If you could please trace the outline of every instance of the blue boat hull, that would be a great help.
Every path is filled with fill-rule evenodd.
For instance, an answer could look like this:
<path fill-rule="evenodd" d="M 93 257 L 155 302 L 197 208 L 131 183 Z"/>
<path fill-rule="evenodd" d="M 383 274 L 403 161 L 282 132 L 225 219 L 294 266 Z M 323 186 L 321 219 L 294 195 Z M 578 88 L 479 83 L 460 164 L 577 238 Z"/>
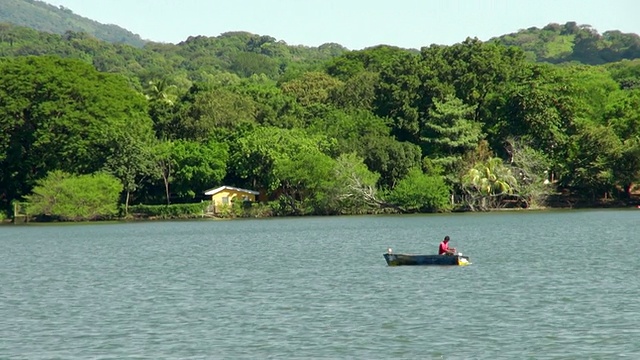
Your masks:
<path fill-rule="evenodd" d="M 462 266 L 471 264 L 468 256 L 454 255 L 421 255 L 385 253 L 383 255 L 386 261 L 389 266 L 414 265 L 447 265 Z"/>

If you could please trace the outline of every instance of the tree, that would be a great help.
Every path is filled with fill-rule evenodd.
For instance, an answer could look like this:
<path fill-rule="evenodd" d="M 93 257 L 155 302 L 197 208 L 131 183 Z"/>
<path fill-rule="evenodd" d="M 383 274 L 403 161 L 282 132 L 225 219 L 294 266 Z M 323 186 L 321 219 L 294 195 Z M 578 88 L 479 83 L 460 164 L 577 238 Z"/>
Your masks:
<path fill-rule="evenodd" d="M 391 187 L 408 173 L 409 169 L 420 164 L 421 152 L 418 146 L 408 142 L 400 142 L 389 134 L 391 130 L 386 119 L 381 118 L 366 110 L 357 110 L 345 111 L 337 109 L 325 109 L 318 111 L 310 121 L 308 131 L 313 134 L 324 135 L 337 141 L 335 152 L 332 156 L 336 157 L 344 153 L 356 152 L 359 157 L 363 158 L 366 165 L 374 172 L 380 174 L 380 185 L 384 187 Z"/>
<path fill-rule="evenodd" d="M 420 168 L 414 168 L 390 191 L 386 194 L 385 199 L 389 202 L 394 204 L 405 211 L 414 212 L 433 212 L 449 210 L 451 206 L 449 199 L 451 189 L 446 183 L 444 177 L 437 175 L 430 175 L 424 174 Z"/>
<path fill-rule="evenodd" d="M 320 104 L 327 103 L 332 93 L 342 86 L 342 82 L 324 73 L 318 72 L 309 72 L 304 74 L 299 78 L 287 82 L 281 85 L 283 93 L 295 97 L 297 102 L 303 106 L 308 106 L 314 104 Z"/>
<path fill-rule="evenodd" d="M 379 80 L 379 74 L 367 71 L 364 71 L 345 81 L 340 87 L 335 89 L 330 95 L 331 102 L 340 108 L 347 109 L 364 110 L 371 111 L 376 98 L 376 91 Z"/>
<path fill-rule="evenodd" d="M 630 198 L 631 196 L 632 186 L 640 180 L 640 137 L 636 137 L 636 138 L 625 140 L 622 145 L 622 151 L 620 159 L 614 163 L 613 171 L 616 182 L 622 189 L 625 197 Z"/>
<path fill-rule="evenodd" d="M 377 137 L 369 136 L 362 139 L 367 142 L 365 149 L 366 149 L 364 157 L 365 164 L 373 171 L 380 174 L 379 185 L 384 188 L 392 188 L 403 178 L 408 174 L 411 168 L 420 166 L 421 162 L 421 154 L 419 146 L 409 142 L 401 142 L 390 136 L 382 137 Z"/>
<path fill-rule="evenodd" d="M 594 200 L 598 194 L 604 197 L 611 195 L 616 183 L 615 170 L 622 159 L 623 151 L 623 144 L 611 127 L 586 123 L 581 125 L 578 133 L 573 137 L 572 146 L 567 162 L 569 171 L 563 180 L 563 184 L 577 190 L 591 194 Z"/>
<path fill-rule="evenodd" d="M 484 211 L 502 206 L 506 197 L 515 193 L 518 187 L 518 182 L 510 167 L 505 165 L 501 158 L 492 158 L 484 162 L 479 162 L 464 175 L 462 179 L 463 190 L 465 194 L 465 201 L 472 211 L 478 209 Z"/>
<path fill-rule="evenodd" d="M 149 81 L 148 86 L 146 90 L 146 94 L 147 98 L 151 101 L 158 102 L 163 102 L 168 104 L 173 105 L 177 97 L 175 93 L 177 87 L 169 82 L 170 81 L 165 78 L 158 80 L 153 80 Z"/>
<path fill-rule="evenodd" d="M 466 104 L 474 107 L 473 119 L 477 121 L 483 121 L 488 114 L 484 114 L 488 100 L 495 94 L 501 93 L 504 87 L 512 82 L 518 82 L 527 68 L 522 50 L 515 47 L 508 47 L 494 43 L 484 43 L 477 39 L 468 38 L 461 43 L 450 46 L 442 46 L 434 45 L 421 49 L 421 61 L 428 69 L 430 87 L 445 89 L 453 85 L 454 94 Z M 439 90 L 439 94 L 432 92 L 432 97 L 439 98 L 450 91 Z"/>
<path fill-rule="evenodd" d="M 225 87 L 217 87 L 211 88 L 199 85 L 193 87 L 190 93 L 183 98 L 182 106 L 178 111 L 178 134 L 177 138 L 186 140 L 199 141 L 206 141 L 220 131 L 233 131 L 246 125 L 256 124 L 256 103 L 248 96 L 234 92 Z"/>
<path fill-rule="evenodd" d="M 550 172 L 552 164 L 550 159 L 543 151 L 534 149 L 527 142 L 514 138 L 510 138 L 506 141 L 511 160 L 512 172 L 518 181 L 518 195 L 527 208 L 541 206 L 550 194 L 554 187 L 552 175 Z"/>
<path fill-rule="evenodd" d="M 122 184 L 125 193 L 124 208 L 124 214 L 128 216 L 128 209 L 132 193 L 136 191 L 144 180 L 153 173 L 153 157 L 151 139 L 145 141 L 133 137 L 127 134 L 122 134 L 112 145 L 114 150 L 107 158 L 104 167 L 105 171 L 119 179 Z"/>
<path fill-rule="evenodd" d="M 317 150 L 313 151 L 296 152 L 286 157 L 280 157 L 274 160 L 274 176 L 277 180 L 282 193 L 280 199 L 286 203 L 293 215 L 329 213 L 333 210 L 330 208 L 331 198 L 329 191 L 333 178 L 333 171 L 335 160 Z"/>
<path fill-rule="evenodd" d="M 349 153 L 341 154 L 336 161 L 333 173 L 335 177 L 333 192 L 333 196 L 336 202 L 335 206 L 338 211 L 345 214 L 356 214 L 367 213 L 375 210 L 381 207 L 388 207 L 388 204 L 377 195 L 377 185 L 380 175 L 371 171 L 364 163 L 364 159 L 360 158 L 355 152 Z"/>
<path fill-rule="evenodd" d="M 178 140 L 173 143 L 171 158 L 175 168 L 172 174 L 173 182 L 173 189 L 178 196 L 193 198 L 196 194 L 200 194 L 206 189 L 211 187 L 212 185 L 221 183 L 226 174 L 228 155 L 228 149 L 226 144 L 222 144 L 212 140 L 204 144 L 200 143 L 182 140 Z"/>
<path fill-rule="evenodd" d="M 252 188 L 259 188 L 269 192 L 278 189 L 282 184 L 276 169 L 278 162 L 298 158 L 300 153 L 313 154 L 321 153 L 326 154 L 331 153 L 335 146 L 335 142 L 322 135 L 312 135 L 301 129 L 284 129 L 273 127 L 256 127 L 237 138 L 230 146 L 230 162 L 235 165 L 229 169 L 232 177 Z"/>
<path fill-rule="evenodd" d="M 429 112 L 429 118 L 423 127 L 421 139 L 425 143 L 423 152 L 433 159 L 434 163 L 441 165 L 447 170 L 451 171 L 454 167 L 456 163 L 462 159 L 463 154 L 475 148 L 483 137 L 481 124 L 473 120 L 473 107 L 463 104 L 461 100 L 452 95 L 448 95 L 443 101 L 434 100 L 434 106 Z"/>
<path fill-rule="evenodd" d="M 37 181 L 32 194 L 25 196 L 28 203 L 27 211 L 31 215 L 42 215 L 55 217 L 64 220 L 93 220 L 114 217 L 118 211 L 118 199 L 123 188 L 121 183 L 113 176 L 103 173 L 76 176 L 60 171 L 52 171 L 44 178 Z"/>
<path fill-rule="evenodd" d="M 392 134 L 400 141 L 406 141 L 419 144 L 420 126 L 426 110 L 431 104 L 432 91 L 426 81 L 429 76 L 428 70 L 415 54 L 405 52 L 398 55 L 380 71 L 380 82 L 376 92 L 376 98 L 374 104 L 375 114 L 383 118 L 389 118 L 392 122 Z"/>
<path fill-rule="evenodd" d="M 153 149 L 154 169 L 159 178 L 163 180 L 166 202 L 168 206 L 171 203 L 170 198 L 170 185 L 174 177 L 173 173 L 175 168 L 175 160 L 173 155 L 174 147 L 174 141 L 160 141 L 154 145 Z"/>

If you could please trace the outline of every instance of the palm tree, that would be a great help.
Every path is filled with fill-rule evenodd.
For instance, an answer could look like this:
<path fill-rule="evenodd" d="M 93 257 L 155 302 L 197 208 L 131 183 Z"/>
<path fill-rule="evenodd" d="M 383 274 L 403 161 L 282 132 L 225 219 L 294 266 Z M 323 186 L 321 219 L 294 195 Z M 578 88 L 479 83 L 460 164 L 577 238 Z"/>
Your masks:
<path fill-rule="evenodd" d="M 146 95 L 147 99 L 154 101 L 166 102 L 171 105 L 173 104 L 176 97 L 174 93 L 176 86 L 169 84 L 165 78 L 160 80 L 154 81 L 153 80 L 148 83 L 149 87 L 147 88 Z"/>
<path fill-rule="evenodd" d="M 516 178 L 512 173 L 512 169 L 504 164 L 501 158 L 492 158 L 484 162 L 479 162 L 474 167 L 469 170 L 462 180 L 463 184 L 463 188 L 467 195 L 467 201 L 472 210 L 477 206 L 482 210 L 498 207 L 502 199 L 507 195 L 513 194 L 518 185 Z"/>

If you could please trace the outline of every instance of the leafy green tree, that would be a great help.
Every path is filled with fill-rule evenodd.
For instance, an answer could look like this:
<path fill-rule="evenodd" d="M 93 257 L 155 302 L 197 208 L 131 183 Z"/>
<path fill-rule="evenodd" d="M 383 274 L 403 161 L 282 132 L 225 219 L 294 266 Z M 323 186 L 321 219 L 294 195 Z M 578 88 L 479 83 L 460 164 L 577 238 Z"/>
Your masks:
<path fill-rule="evenodd" d="M 636 137 L 636 138 L 625 140 L 622 145 L 622 149 L 621 158 L 615 162 L 613 171 L 616 182 L 623 190 L 624 196 L 629 199 L 631 196 L 632 187 L 640 181 L 640 137 Z"/>
<path fill-rule="evenodd" d="M 410 171 L 406 177 L 399 181 L 397 185 L 385 195 L 386 200 L 409 212 L 433 212 L 449 210 L 451 206 L 449 198 L 451 190 L 445 181 L 444 177 L 437 175 L 430 175 L 424 174 L 420 168 L 415 168 Z"/>
<path fill-rule="evenodd" d="M 206 189 L 221 183 L 226 174 L 228 155 L 228 150 L 226 144 L 222 144 L 212 140 L 207 143 L 200 143 L 181 140 L 177 140 L 173 144 L 171 157 L 176 169 L 172 173 L 174 192 L 179 196 L 193 198 L 196 194 L 200 194 Z"/>
<path fill-rule="evenodd" d="M 625 60 L 613 63 L 604 64 L 604 66 L 609 72 L 614 80 L 619 84 L 621 89 L 628 90 L 636 89 L 640 88 L 640 59 L 634 59 L 632 60 Z"/>
<path fill-rule="evenodd" d="M 146 179 L 152 176 L 154 166 L 151 139 L 144 140 L 135 138 L 126 134 L 122 134 L 119 138 L 115 139 L 112 147 L 114 150 L 106 159 L 104 167 L 105 171 L 118 178 L 123 185 L 124 194 L 124 214 L 127 215 L 132 193 L 136 191 Z"/>
<path fill-rule="evenodd" d="M 331 94 L 331 102 L 340 108 L 346 109 L 365 110 L 372 111 L 376 96 L 376 91 L 379 80 L 379 74 L 367 71 L 364 71 L 357 74 L 345 81 L 342 86 L 334 90 Z"/>
<path fill-rule="evenodd" d="M 194 88 L 191 93 L 186 96 L 179 111 L 178 139 L 205 141 L 215 135 L 219 130 L 232 131 L 242 126 L 255 124 L 256 120 L 257 105 L 251 98 L 222 87 L 217 87 L 210 89 L 204 88 Z"/>
<path fill-rule="evenodd" d="M 421 152 L 419 146 L 408 142 L 400 142 L 389 136 L 387 137 L 367 137 L 368 143 L 366 146 L 365 162 L 371 171 L 381 174 L 379 185 L 384 188 L 392 188 L 403 178 L 407 176 L 411 168 L 421 166 Z"/>
<path fill-rule="evenodd" d="M 382 119 L 368 111 L 360 110 L 345 111 L 326 108 L 314 114 L 307 131 L 314 134 L 325 135 L 338 141 L 332 156 L 336 157 L 344 153 L 356 152 L 358 156 L 364 159 L 366 165 L 374 172 L 380 174 L 380 185 L 384 187 L 392 187 L 397 181 L 406 176 L 412 167 L 419 166 L 421 159 L 421 151 L 419 146 L 406 142 L 400 142 L 390 135 L 391 130 L 386 119 Z"/>
<path fill-rule="evenodd" d="M 327 103 L 332 93 L 342 86 L 342 82 L 324 73 L 318 72 L 309 72 L 304 74 L 299 78 L 287 82 L 281 85 L 283 93 L 293 96 L 300 105 L 307 106 L 314 104 L 322 104 Z"/>
<path fill-rule="evenodd" d="M 580 112 L 573 96 L 574 89 L 569 72 L 549 66 L 536 66 L 530 68 L 531 74 L 523 82 L 511 84 L 505 91 L 502 97 L 492 99 L 491 110 L 495 115 L 485 126 L 488 140 L 497 153 L 505 158 L 510 158 L 512 154 L 507 153 L 504 145 L 509 143 L 510 139 L 518 139 L 534 149 L 544 151 L 551 162 L 551 171 L 558 177 L 564 176 L 568 170 L 566 162 L 568 155 L 571 134 L 576 132 L 576 122 Z"/>
<path fill-rule="evenodd" d="M 331 197 L 329 191 L 333 178 L 333 170 L 335 161 L 325 154 L 316 149 L 316 151 L 295 152 L 289 156 L 275 159 L 274 166 L 274 176 L 277 180 L 282 193 L 279 197 L 290 207 L 290 213 L 294 215 L 315 214 L 324 214 L 331 213 L 330 205 Z"/>
<path fill-rule="evenodd" d="M 623 152 L 623 144 L 614 132 L 611 127 L 586 123 L 581 125 L 578 133 L 573 138 L 571 151 L 567 160 L 569 168 L 568 174 L 563 179 L 563 184 L 576 190 L 588 193 L 595 199 L 599 196 L 607 197 L 613 193 L 616 184 L 615 175 L 616 164 L 621 161 Z"/>
<path fill-rule="evenodd" d="M 276 171 L 279 162 L 284 162 L 288 159 L 297 159 L 301 153 L 316 155 L 320 153 L 329 154 L 335 146 L 334 142 L 321 135 L 311 135 L 301 129 L 284 129 L 272 127 L 257 127 L 239 137 L 231 144 L 230 151 L 231 156 L 229 162 L 234 166 L 229 168 L 232 178 L 252 188 L 263 189 L 268 192 L 276 190 L 283 185 L 280 176 Z"/>
<path fill-rule="evenodd" d="M 325 68 L 328 74 L 344 81 L 357 76 L 364 72 L 377 73 L 390 64 L 398 57 L 402 57 L 408 53 L 408 50 L 393 46 L 385 45 L 379 45 L 362 50 L 346 52 L 325 62 Z"/>
<path fill-rule="evenodd" d="M 241 52 L 232 56 L 232 62 L 231 60 L 230 70 L 242 77 L 248 77 L 255 74 L 263 74 L 273 79 L 279 75 L 280 65 L 277 60 L 271 58 L 265 55 L 251 52 Z"/>
<path fill-rule="evenodd" d="M 397 56 L 380 71 L 380 82 L 376 92 L 376 98 L 374 104 L 375 114 L 383 118 L 389 118 L 392 123 L 392 134 L 400 141 L 405 141 L 418 144 L 420 135 L 421 123 L 424 119 L 425 111 L 431 104 L 431 97 L 433 93 L 426 82 L 428 70 L 417 55 L 406 52 Z"/>
<path fill-rule="evenodd" d="M 154 144 L 152 151 L 154 162 L 154 174 L 163 181 L 165 197 L 167 205 L 171 204 L 170 190 L 170 186 L 173 181 L 176 164 L 175 165 L 174 148 L 174 141 L 166 140 L 164 141 L 160 141 Z"/>
<path fill-rule="evenodd" d="M 453 86 L 456 97 L 460 99 L 466 104 L 474 107 L 474 120 L 481 121 L 490 114 L 483 114 L 486 104 L 493 95 L 501 93 L 504 87 L 509 83 L 519 81 L 522 76 L 522 72 L 527 69 L 523 53 L 520 49 L 493 43 L 485 43 L 477 39 L 468 38 L 461 43 L 450 46 L 433 45 L 421 50 L 421 61 L 428 69 L 429 78 L 427 78 L 430 88 L 441 89 L 436 92 L 431 91 L 431 97 L 440 98 L 450 92 L 446 88 Z"/>
<path fill-rule="evenodd" d="M 604 67 L 586 66 L 570 66 L 561 68 L 566 78 L 564 85 L 570 91 L 572 102 L 575 107 L 576 116 L 595 122 L 601 122 L 608 107 L 610 95 L 618 91 L 619 86 L 608 71 Z M 561 84 L 554 80 L 554 84 L 556 87 Z"/>
<path fill-rule="evenodd" d="M 609 102 L 604 116 L 608 124 L 618 137 L 622 143 L 621 145 L 622 149 L 621 158 L 614 163 L 614 176 L 618 185 L 622 188 L 624 194 L 627 198 L 631 197 L 631 191 L 634 184 L 640 181 L 640 113 L 636 110 L 640 108 L 640 89 L 614 91 L 609 94 Z"/>
<path fill-rule="evenodd" d="M 302 116 L 303 112 L 301 106 L 297 103 L 295 98 L 284 94 L 275 81 L 269 79 L 264 76 L 252 76 L 233 86 L 235 92 L 248 96 L 255 102 L 255 119 L 261 125 L 285 128 L 299 127 L 303 126 Z"/>
<path fill-rule="evenodd" d="M 620 90 L 609 93 L 607 97 L 608 101 L 604 115 L 604 123 L 609 125 L 620 139 L 625 140 L 640 136 L 640 112 L 637 110 L 640 109 L 640 88 L 633 90 Z"/>
<path fill-rule="evenodd" d="M 27 211 L 31 215 L 42 215 L 55 217 L 64 220 L 92 220 L 110 218 L 116 215 L 118 211 L 118 201 L 123 185 L 113 176 L 103 173 L 74 176 L 61 171 L 52 171 L 44 178 L 37 181 L 32 194 L 25 196 L 28 203 Z"/>

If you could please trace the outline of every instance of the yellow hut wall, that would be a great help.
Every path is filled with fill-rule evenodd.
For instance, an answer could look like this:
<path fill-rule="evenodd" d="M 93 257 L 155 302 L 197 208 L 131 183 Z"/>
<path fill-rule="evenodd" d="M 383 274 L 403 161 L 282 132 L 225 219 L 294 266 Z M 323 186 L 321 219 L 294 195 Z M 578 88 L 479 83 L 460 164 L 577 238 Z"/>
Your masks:
<path fill-rule="evenodd" d="M 212 201 L 215 206 L 220 206 L 225 204 L 224 200 L 225 196 L 228 200 L 226 204 L 231 205 L 233 201 L 242 201 L 246 197 L 249 201 L 256 202 L 256 195 L 249 193 L 239 191 L 229 190 L 223 190 L 218 193 L 213 195 L 212 196 Z"/>

